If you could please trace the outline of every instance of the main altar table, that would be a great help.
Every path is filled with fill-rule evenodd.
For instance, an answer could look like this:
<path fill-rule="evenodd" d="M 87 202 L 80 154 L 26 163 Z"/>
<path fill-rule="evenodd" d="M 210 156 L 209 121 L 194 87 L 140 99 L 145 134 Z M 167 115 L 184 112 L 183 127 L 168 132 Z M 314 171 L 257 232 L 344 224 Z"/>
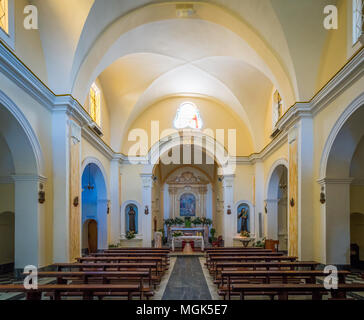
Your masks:
<path fill-rule="evenodd" d="M 181 241 L 185 240 L 188 241 L 193 241 L 198 240 L 196 241 L 201 241 L 201 250 L 204 251 L 204 240 L 203 236 L 180 236 L 178 237 L 173 237 L 172 240 L 172 251 L 174 251 L 175 247 L 175 242 L 176 240 Z"/>

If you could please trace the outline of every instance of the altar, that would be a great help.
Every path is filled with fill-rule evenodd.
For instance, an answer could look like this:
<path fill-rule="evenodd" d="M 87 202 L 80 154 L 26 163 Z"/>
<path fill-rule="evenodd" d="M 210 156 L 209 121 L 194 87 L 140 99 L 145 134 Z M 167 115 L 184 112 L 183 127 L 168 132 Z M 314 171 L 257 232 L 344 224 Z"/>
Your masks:
<path fill-rule="evenodd" d="M 175 249 L 175 242 L 178 241 L 196 241 L 196 240 L 201 242 L 201 251 L 204 251 L 204 240 L 203 236 L 179 236 L 177 237 L 173 237 L 172 240 L 172 251 L 176 250 Z"/>

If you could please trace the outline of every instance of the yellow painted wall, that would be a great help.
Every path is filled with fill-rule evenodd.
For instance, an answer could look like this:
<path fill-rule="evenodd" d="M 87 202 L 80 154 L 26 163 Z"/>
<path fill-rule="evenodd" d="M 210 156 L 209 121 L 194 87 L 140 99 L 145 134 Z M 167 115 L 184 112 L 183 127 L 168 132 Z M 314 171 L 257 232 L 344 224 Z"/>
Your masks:
<path fill-rule="evenodd" d="M 163 130 L 173 128 L 173 122 L 175 118 L 177 110 L 182 103 L 188 101 L 195 103 L 199 110 L 204 124 L 203 129 L 209 128 L 214 130 L 219 129 L 225 129 L 225 145 L 227 146 L 228 129 L 236 129 L 237 135 L 237 156 L 247 156 L 254 152 L 252 140 L 250 133 L 244 123 L 234 113 L 224 106 L 213 101 L 200 98 L 185 98 L 180 97 L 176 98 L 168 98 L 153 105 L 143 112 L 141 116 L 137 118 L 130 128 L 128 132 L 134 129 L 142 128 L 147 131 L 150 140 L 150 135 L 151 121 L 159 121 L 160 125 L 160 134 Z M 127 154 L 129 149 L 135 142 L 128 141 L 128 134 L 126 134 L 124 140 L 122 148 L 122 153 Z"/>
<path fill-rule="evenodd" d="M 361 261 L 364 261 L 364 214 L 360 213 L 354 213 L 356 214 L 351 214 L 350 221 L 350 238 L 351 243 L 355 243 L 355 244 L 359 245 L 359 256 Z"/>
<path fill-rule="evenodd" d="M 237 165 L 236 167 L 234 183 L 234 202 L 236 202 L 242 200 L 253 202 L 253 183 L 254 171 L 254 167 L 250 165 Z"/>
<path fill-rule="evenodd" d="M 329 30 L 322 55 L 318 78 L 317 80 L 316 91 L 318 91 L 340 70 L 360 47 L 360 44 L 352 45 L 352 0 L 339 0 L 337 4 L 338 12 L 338 30 Z"/>

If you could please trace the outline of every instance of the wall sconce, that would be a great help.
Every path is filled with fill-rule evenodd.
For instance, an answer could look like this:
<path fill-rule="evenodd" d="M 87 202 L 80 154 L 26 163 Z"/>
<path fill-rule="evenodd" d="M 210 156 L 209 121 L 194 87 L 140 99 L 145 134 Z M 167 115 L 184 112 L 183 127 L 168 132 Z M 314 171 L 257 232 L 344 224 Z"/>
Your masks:
<path fill-rule="evenodd" d="M 79 198 L 80 197 L 76 196 L 73 201 L 73 206 L 76 207 L 79 205 Z"/>
<path fill-rule="evenodd" d="M 323 204 L 326 202 L 326 199 L 324 191 L 324 187 L 321 188 L 320 199 L 320 203 Z"/>
<path fill-rule="evenodd" d="M 107 214 L 111 213 L 110 212 L 110 200 L 108 200 L 107 203 Z"/>
<path fill-rule="evenodd" d="M 290 201 L 290 206 L 293 207 L 295 206 L 295 201 L 292 197 Z"/>
<path fill-rule="evenodd" d="M 44 188 L 43 184 L 41 184 L 39 185 L 40 189 L 40 190 L 38 194 L 38 200 L 40 204 L 43 204 L 45 201 L 45 192 L 43 190 L 43 186 Z"/>
<path fill-rule="evenodd" d="M 227 214 L 230 215 L 231 215 L 231 210 L 230 205 L 228 205 Z"/>
<path fill-rule="evenodd" d="M 264 210 L 267 215 L 268 210 L 267 209 L 267 203 L 265 203 L 265 205 Z"/>
<path fill-rule="evenodd" d="M 148 215 L 149 214 L 149 210 L 148 206 L 145 206 L 145 210 L 144 211 L 145 215 Z"/>

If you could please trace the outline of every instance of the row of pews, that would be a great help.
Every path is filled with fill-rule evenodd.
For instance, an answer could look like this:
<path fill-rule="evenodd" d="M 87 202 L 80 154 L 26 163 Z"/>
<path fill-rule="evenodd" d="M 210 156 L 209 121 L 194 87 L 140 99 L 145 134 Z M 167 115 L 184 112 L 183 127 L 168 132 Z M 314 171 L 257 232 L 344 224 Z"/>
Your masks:
<path fill-rule="evenodd" d="M 349 272 L 347 271 L 338 271 L 337 275 L 338 283 L 337 289 L 326 290 L 323 281 L 317 281 L 329 275 L 322 270 L 317 270 L 318 263 L 311 261 L 297 261 L 297 257 L 287 256 L 280 252 L 273 252 L 267 249 L 253 248 L 233 248 L 210 248 L 206 249 L 206 265 L 211 275 L 218 290 L 218 294 L 225 299 L 230 300 L 235 296 L 243 300 L 248 296 L 261 297 L 268 297 L 273 300 L 277 297 L 280 300 L 287 300 L 293 296 L 309 296 L 314 300 L 321 300 L 325 296 L 332 300 L 338 300 L 347 299 L 347 292 L 355 292 L 364 291 L 364 284 L 346 284 L 345 279 Z"/>
<path fill-rule="evenodd" d="M 147 300 L 154 295 L 154 291 L 169 267 L 169 249 L 143 248 L 119 248 L 115 249 L 108 249 L 101 253 L 97 253 L 84 257 L 79 257 L 75 263 L 57 263 L 52 266 L 53 271 L 37 273 L 38 279 L 45 278 L 55 279 L 52 284 L 40 285 L 35 289 L 27 289 L 22 285 L 0 285 L 0 292 L 11 292 L 24 293 L 27 300 L 40 300 L 45 297 L 47 297 L 52 300 L 60 300 L 69 297 L 80 298 L 86 300 L 91 300 L 95 298 L 102 299 L 106 297 L 113 297 L 131 300 L 135 297 L 143 300 Z"/>

